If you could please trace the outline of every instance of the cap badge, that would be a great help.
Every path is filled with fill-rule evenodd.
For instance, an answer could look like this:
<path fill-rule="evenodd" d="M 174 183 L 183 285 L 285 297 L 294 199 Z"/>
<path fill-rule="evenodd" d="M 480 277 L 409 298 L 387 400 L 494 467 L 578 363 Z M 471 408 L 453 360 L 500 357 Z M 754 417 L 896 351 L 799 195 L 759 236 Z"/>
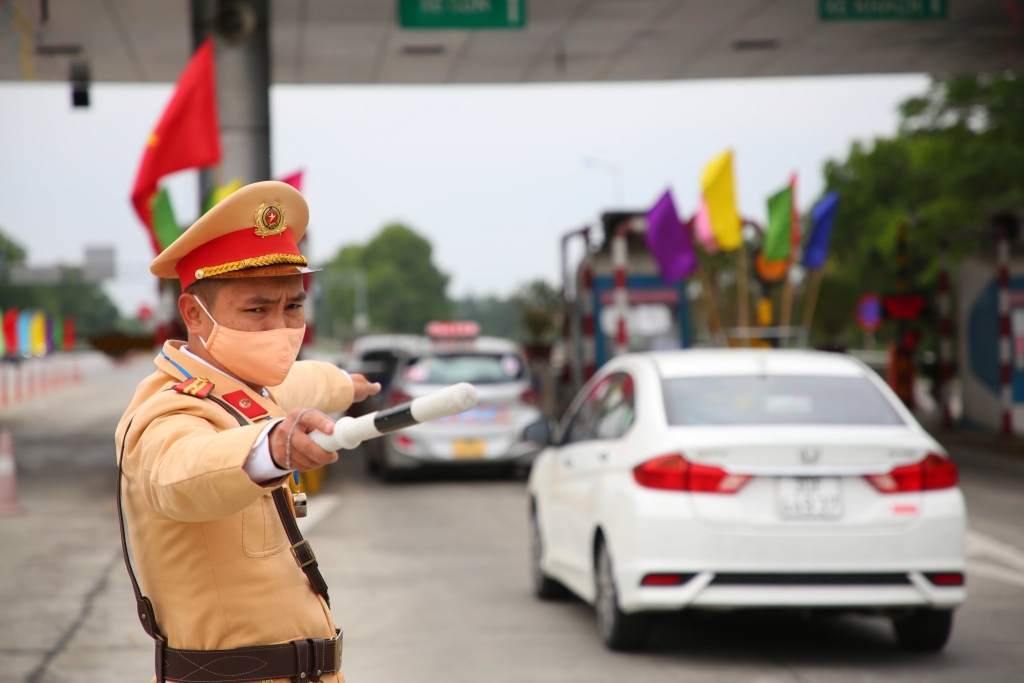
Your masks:
<path fill-rule="evenodd" d="M 270 204 L 261 204 L 255 214 L 255 224 L 256 222 L 255 234 L 261 237 L 272 236 L 280 234 L 286 229 L 284 208 L 278 204 L 272 203 Z"/>

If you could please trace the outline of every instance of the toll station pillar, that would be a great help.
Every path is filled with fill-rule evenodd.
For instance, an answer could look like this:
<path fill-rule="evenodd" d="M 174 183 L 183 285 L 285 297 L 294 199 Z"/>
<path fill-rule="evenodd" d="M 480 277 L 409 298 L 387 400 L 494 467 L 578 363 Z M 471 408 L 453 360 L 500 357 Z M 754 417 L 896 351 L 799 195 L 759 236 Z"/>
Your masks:
<path fill-rule="evenodd" d="M 270 61 L 269 26 L 270 18 L 270 0 L 191 0 L 194 48 L 212 34 L 214 38 L 218 105 L 223 158 L 219 168 L 206 170 L 200 176 L 200 202 L 216 187 L 238 179 L 244 184 L 270 179 L 270 116 L 269 107 Z"/>

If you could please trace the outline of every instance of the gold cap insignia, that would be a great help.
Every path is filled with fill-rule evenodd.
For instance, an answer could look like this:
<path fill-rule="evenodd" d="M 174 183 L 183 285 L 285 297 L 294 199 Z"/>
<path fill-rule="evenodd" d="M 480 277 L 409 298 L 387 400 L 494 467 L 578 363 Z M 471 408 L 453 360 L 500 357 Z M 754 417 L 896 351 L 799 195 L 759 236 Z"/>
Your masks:
<path fill-rule="evenodd" d="M 277 204 L 272 203 L 270 204 L 261 204 L 255 214 L 255 224 L 256 222 L 255 234 L 261 237 L 272 236 L 280 234 L 286 229 L 285 214 L 283 207 Z"/>

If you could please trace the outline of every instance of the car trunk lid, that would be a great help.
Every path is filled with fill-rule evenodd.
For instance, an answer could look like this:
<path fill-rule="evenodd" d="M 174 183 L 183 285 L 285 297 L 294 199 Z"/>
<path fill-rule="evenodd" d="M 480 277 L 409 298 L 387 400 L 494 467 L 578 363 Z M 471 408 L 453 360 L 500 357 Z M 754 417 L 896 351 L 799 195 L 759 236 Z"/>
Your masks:
<path fill-rule="evenodd" d="M 730 474 L 751 477 L 743 487 L 733 494 L 695 493 L 689 495 L 694 516 L 709 527 L 739 532 L 772 530 L 787 533 L 812 533 L 824 530 L 835 531 L 898 530 L 914 525 L 921 511 L 921 492 L 881 495 L 864 476 L 885 474 L 895 467 L 921 461 L 929 451 L 929 441 L 909 427 L 759 427 L 732 427 L 728 440 L 722 440 L 720 430 L 713 430 L 718 438 L 694 428 L 679 429 L 678 450 L 690 463 L 723 469 Z"/>

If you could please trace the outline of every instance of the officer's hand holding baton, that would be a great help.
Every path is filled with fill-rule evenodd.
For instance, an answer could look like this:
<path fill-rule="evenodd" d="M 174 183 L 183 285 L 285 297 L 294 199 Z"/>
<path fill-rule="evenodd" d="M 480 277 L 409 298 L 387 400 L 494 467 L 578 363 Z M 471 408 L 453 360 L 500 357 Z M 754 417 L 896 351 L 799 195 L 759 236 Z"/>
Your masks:
<path fill-rule="evenodd" d="M 476 388 L 467 383 L 459 383 L 402 405 L 355 418 L 345 417 L 335 423 L 316 411 L 300 410 L 290 412 L 289 417 L 275 428 L 271 435 L 271 453 L 280 468 L 304 471 L 337 461 L 337 449 L 353 449 L 364 441 L 417 424 L 466 411 L 475 406 L 478 399 Z M 283 435 L 285 458 L 283 463 L 274 449 L 280 442 Z M 291 432 L 291 446 L 287 444 Z"/>
<path fill-rule="evenodd" d="M 325 450 L 312 441 L 307 434 L 317 430 L 326 433 L 333 433 L 334 422 L 318 411 L 298 408 L 289 411 L 285 419 L 273 428 L 269 436 L 271 457 L 279 469 L 294 469 L 302 472 L 318 468 L 336 461 L 338 457 L 336 452 Z M 380 392 L 381 384 L 369 382 L 362 374 L 350 374 L 354 389 L 353 402 L 360 402 Z M 291 443 L 289 449 L 289 434 Z"/>

